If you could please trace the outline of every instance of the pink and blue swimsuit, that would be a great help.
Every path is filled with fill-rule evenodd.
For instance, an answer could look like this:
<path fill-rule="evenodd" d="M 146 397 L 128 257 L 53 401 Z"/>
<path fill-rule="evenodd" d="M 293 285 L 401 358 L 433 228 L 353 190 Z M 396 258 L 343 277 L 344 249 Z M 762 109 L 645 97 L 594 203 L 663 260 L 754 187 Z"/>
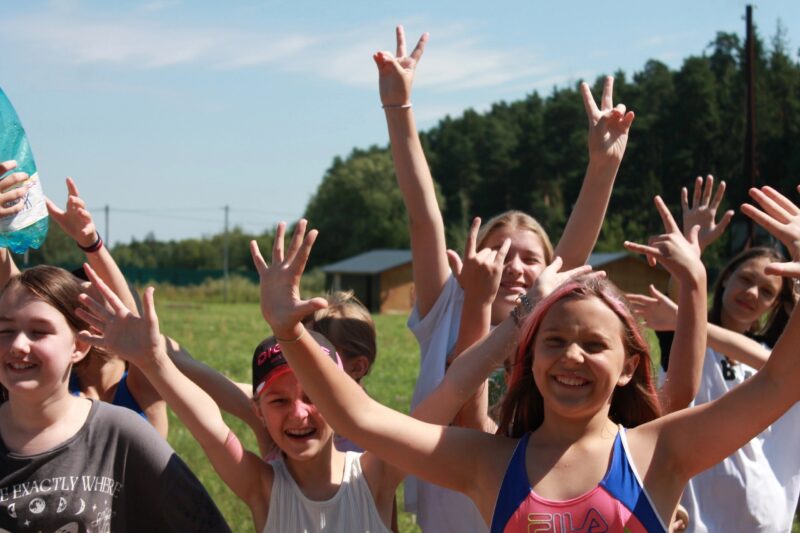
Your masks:
<path fill-rule="evenodd" d="M 608 471 L 597 487 L 582 495 L 565 501 L 555 501 L 540 497 L 533 490 L 528 481 L 525 460 L 525 455 L 530 434 L 526 434 L 519 442 L 509 463 L 497 500 L 491 526 L 491 533 L 542 532 L 565 533 L 602 533 L 606 532 L 635 533 L 666 533 L 667 529 L 656 512 L 633 465 L 629 460 L 624 428 L 620 428 L 614 443 L 611 461 Z"/>

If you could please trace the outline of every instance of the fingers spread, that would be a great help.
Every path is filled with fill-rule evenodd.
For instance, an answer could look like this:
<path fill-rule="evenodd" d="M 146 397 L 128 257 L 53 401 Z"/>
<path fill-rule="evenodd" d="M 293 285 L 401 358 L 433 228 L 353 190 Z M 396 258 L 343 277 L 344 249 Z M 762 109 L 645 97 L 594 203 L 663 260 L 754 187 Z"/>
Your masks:
<path fill-rule="evenodd" d="M 462 260 L 458 254 L 454 250 L 448 249 L 446 252 L 449 264 L 451 268 L 452 273 L 456 278 L 460 277 L 463 266 Z"/>
<path fill-rule="evenodd" d="M 734 214 L 734 210 L 727 210 L 724 214 L 717 225 L 714 229 L 713 234 L 715 237 L 721 235 L 725 230 L 730 223 Z"/>
<path fill-rule="evenodd" d="M 623 120 L 623 125 L 626 133 L 629 130 L 631 125 L 635 118 L 635 113 L 632 111 L 628 111 L 625 116 Z"/>
<path fill-rule="evenodd" d="M 657 195 L 654 200 L 657 209 L 664 225 L 665 229 L 668 233 L 679 232 L 678 226 L 669 210 L 661 197 Z"/>
<path fill-rule="evenodd" d="M 477 235 L 479 231 L 481 220 L 479 217 L 475 217 L 473 220 L 469 230 L 465 246 L 465 252 L 464 257 L 467 258 L 474 257 L 476 252 L 476 245 Z"/>
<path fill-rule="evenodd" d="M 800 209 L 790 200 L 785 196 L 773 188 L 765 185 L 761 190 L 768 197 L 787 212 L 788 214 L 793 215 L 800 213 Z"/>
<path fill-rule="evenodd" d="M 702 200 L 703 205 L 709 205 L 710 203 L 714 180 L 713 176 L 709 174 L 706 179 L 705 184 L 703 191 Z"/>
<path fill-rule="evenodd" d="M 284 262 L 284 238 L 286 223 L 282 221 L 280 221 L 276 229 L 276 233 L 274 238 L 272 260 L 273 265 Z"/>
<path fill-rule="evenodd" d="M 103 304 L 83 292 L 79 297 L 79 302 L 84 306 L 76 308 L 76 313 L 89 324 L 97 330 L 102 331 L 104 324 L 114 315 Z"/>
<path fill-rule="evenodd" d="M 67 177 L 66 182 L 69 196 L 79 196 L 79 192 L 77 186 L 74 181 L 71 177 Z"/>
<path fill-rule="evenodd" d="M 590 265 L 581 265 L 581 266 L 571 269 L 565 272 L 569 277 L 577 277 L 582 275 L 587 274 L 592 271 L 593 267 Z"/>
<path fill-rule="evenodd" d="M 699 207 L 701 203 L 703 181 L 701 176 L 697 176 L 695 180 L 693 198 L 693 208 Z"/>
<path fill-rule="evenodd" d="M 396 26 L 396 57 L 399 58 L 405 57 L 406 53 L 406 47 L 404 27 L 401 25 Z"/>
<path fill-rule="evenodd" d="M 422 34 L 415 48 L 412 52 L 410 57 L 416 62 L 419 61 L 424 51 L 425 46 L 430 35 L 427 32 Z"/>
<path fill-rule="evenodd" d="M 267 273 L 268 268 L 267 265 L 260 251 L 257 241 L 251 239 L 250 244 L 250 250 L 252 259 L 260 277 Z"/>
<path fill-rule="evenodd" d="M 92 284 L 101 294 L 106 301 L 115 312 L 128 311 L 125 306 L 117 296 L 96 273 L 88 263 L 84 263 L 84 269 L 88 276 Z"/>
<path fill-rule="evenodd" d="M 288 250 L 284 259 L 289 263 L 293 262 L 297 253 L 304 241 L 307 224 L 307 219 L 300 219 L 297 224 Z"/>
<path fill-rule="evenodd" d="M 305 269 L 306 264 L 314 243 L 318 235 L 318 231 L 315 229 L 310 231 L 309 231 L 302 243 L 302 245 L 298 251 L 292 259 L 292 267 L 297 269 L 298 273 L 302 273 Z M 305 230 L 304 226 L 303 230 Z"/>
<path fill-rule="evenodd" d="M 775 275 L 786 277 L 800 278 L 800 263 L 794 262 L 787 262 L 783 263 L 771 263 L 765 267 L 765 273 Z"/>
<path fill-rule="evenodd" d="M 601 104 L 601 109 L 605 111 L 613 108 L 613 92 L 614 78 L 611 76 L 607 76 L 604 81 L 604 85 Z"/>
<path fill-rule="evenodd" d="M 49 215 L 56 219 L 65 213 L 53 202 L 49 198 L 45 198 L 46 206 L 48 210 Z"/>
<path fill-rule="evenodd" d="M 645 295 L 635 294 L 630 293 L 625 296 L 631 304 L 635 307 L 641 307 L 643 306 L 657 303 L 656 298 L 650 297 Z"/>
<path fill-rule="evenodd" d="M 580 88 L 583 99 L 584 106 L 588 117 L 590 118 L 590 120 L 600 114 L 600 111 L 597 106 L 591 93 L 589 86 L 586 82 L 580 84 Z"/>
<path fill-rule="evenodd" d="M 761 190 L 756 188 L 751 188 L 749 191 L 749 195 L 763 208 L 766 213 L 783 223 L 788 222 L 790 214 L 778 203 L 771 197 Z M 774 192 L 778 194 L 777 191 Z"/>
<path fill-rule="evenodd" d="M 497 252 L 494 262 L 498 267 L 502 267 L 504 265 L 506 257 L 510 248 L 511 244 L 511 239 L 506 237 Z"/>
<path fill-rule="evenodd" d="M 721 181 L 718 186 L 716 193 L 713 200 L 710 205 L 711 208 L 715 210 L 718 209 L 721 204 L 726 188 L 726 181 Z"/>
<path fill-rule="evenodd" d="M 81 341 L 100 347 L 105 347 L 105 338 L 101 335 L 96 335 L 89 332 L 90 331 L 83 330 L 78 333 L 78 337 Z"/>
<path fill-rule="evenodd" d="M 766 213 L 749 204 L 742 204 L 741 209 L 742 213 L 749 217 L 773 235 L 777 236 L 780 232 L 782 228 L 782 223 Z"/>
<path fill-rule="evenodd" d="M 145 289 L 143 296 L 143 315 L 148 324 L 158 324 L 158 318 L 156 312 L 154 298 L 154 287 L 150 286 Z"/>

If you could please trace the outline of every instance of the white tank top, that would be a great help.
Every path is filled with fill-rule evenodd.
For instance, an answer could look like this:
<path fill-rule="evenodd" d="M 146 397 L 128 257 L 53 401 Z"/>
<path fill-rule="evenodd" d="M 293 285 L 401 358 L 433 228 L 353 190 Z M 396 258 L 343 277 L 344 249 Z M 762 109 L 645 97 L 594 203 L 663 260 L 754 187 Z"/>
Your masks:
<path fill-rule="evenodd" d="M 263 533 L 391 533 L 385 526 L 378 513 L 371 492 L 362 472 L 360 462 L 361 453 L 347 452 L 345 456 L 345 463 L 342 484 L 334 496 L 327 501 L 312 501 L 303 494 L 288 471 L 282 458 L 269 462 L 274 470 L 274 477 L 267 521 Z"/>

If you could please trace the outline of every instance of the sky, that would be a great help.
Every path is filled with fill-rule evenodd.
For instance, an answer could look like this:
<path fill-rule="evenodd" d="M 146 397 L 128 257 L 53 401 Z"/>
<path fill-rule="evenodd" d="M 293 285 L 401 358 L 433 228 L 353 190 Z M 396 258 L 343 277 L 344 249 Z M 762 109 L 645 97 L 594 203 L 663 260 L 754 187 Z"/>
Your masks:
<path fill-rule="evenodd" d="M 28 134 L 46 194 L 62 206 L 66 199 L 65 176 L 73 176 L 102 233 L 116 243 L 153 235 L 160 240 L 200 237 L 224 230 L 224 206 L 229 206 L 229 224 L 257 234 L 281 220 L 299 219 L 335 156 L 345 157 L 355 148 L 388 143 L 372 54 L 379 50 L 394 50 L 394 26 L 404 24 L 410 48 L 422 32 L 430 32 L 430 40 L 418 69 L 412 101 L 420 129 L 432 128 L 445 115 L 457 116 L 470 107 L 482 112 L 499 100 L 515 101 L 537 90 L 546 97 L 553 89 L 620 70 L 632 75 L 652 57 L 678 69 L 685 57 L 701 54 L 719 30 L 744 35 L 744 0 L 590 1 L 417 1 L 342 0 L 331 2 L 292 0 L 125 0 L 0 0 L 0 85 L 14 104 Z M 754 18 L 763 37 L 773 36 L 779 18 L 787 30 L 791 51 L 800 48 L 800 2 L 794 0 L 755 2 Z M 108 205 L 109 227 L 103 213 Z"/>

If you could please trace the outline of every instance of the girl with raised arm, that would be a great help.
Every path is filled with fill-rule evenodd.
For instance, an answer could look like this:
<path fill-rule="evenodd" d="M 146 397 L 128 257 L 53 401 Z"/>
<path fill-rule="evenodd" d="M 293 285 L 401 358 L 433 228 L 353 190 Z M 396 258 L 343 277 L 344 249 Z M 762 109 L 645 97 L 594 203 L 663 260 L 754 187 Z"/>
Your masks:
<path fill-rule="evenodd" d="M 0 383 L 7 390 L 8 400 L 0 406 L 0 531 L 176 531 L 230 531 L 208 493 L 166 442 L 143 419 L 130 410 L 88 398 L 73 396 L 68 390 L 71 367 L 97 350 L 79 338 L 78 332 L 91 327 L 75 311 L 82 288 L 78 279 L 63 269 L 41 265 L 12 276 L 0 293 Z"/>
<path fill-rule="evenodd" d="M 305 332 L 300 320 L 312 303 L 301 300 L 296 286 L 315 235 L 309 236 L 294 259 L 266 265 L 256 250 L 255 257 L 262 285 L 262 311 L 276 335 L 294 340 L 283 351 L 305 390 L 336 429 L 404 470 L 468 494 L 495 531 L 528 531 L 532 528 L 605 529 L 612 531 L 663 531 L 689 478 L 720 461 L 765 428 L 800 399 L 800 363 L 793 353 L 800 338 L 800 315 L 796 311 L 763 370 L 718 400 L 658 417 L 659 403 L 649 379 L 648 347 L 623 297 L 606 283 L 582 278 L 565 284 L 541 302 L 524 323 L 519 362 L 503 406 L 499 436 L 472 430 L 426 424 L 377 404 L 345 378 Z M 629 248 L 670 264 L 680 281 L 678 335 L 693 358 L 701 358 L 705 345 L 705 276 L 696 243 L 683 240 L 662 202 L 658 205 L 669 231 L 648 246 L 629 244 Z M 464 355 L 488 349 L 515 324 L 512 317 Z M 799 216 L 779 226 L 800 244 Z M 791 272 L 800 277 L 800 264 L 770 265 L 771 272 Z M 766 227 L 779 216 L 761 213 Z M 730 425 L 729 418 L 735 413 L 738 423 Z"/>
<path fill-rule="evenodd" d="M 718 464 L 691 479 L 681 501 L 690 515 L 689 532 L 734 531 L 787 531 L 791 529 L 800 490 L 800 456 L 796 453 L 800 430 L 800 405 L 795 405 L 767 429 Z M 763 367 L 786 324 L 795 304 L 792 280 L 770 273 L 769 265 L 785 260 L 780 252 L 772 248 L 753 247 L 737 255 L 720 272 L 714 289 L 709 316 L 708 345 L 703 362 L 701 386 L 693 404 L 700 405 L 710 402 L 741 385 Z M 702 224 L 700 243 L 703 248 L 722 233 L 710 231 L 715 225 L 713 212 L 702 215 L 703 207 L 719 205 L 720 190 L 710 204 L 712 182 L 709 178 L 704 185 L 698 177 L 692 207 L 688 205 L 686 189 L 682 193 L 685 222 Z M 652 296 L 630 295 L 638 314 L 644 317 L 649 326 L 658 329 L 672 330 L 677 312 L 675 304 L 666 296 L 652 289 Z M 751 190 L 753 199 L 777 214 L 777 206 L 786 213 L 798 214 L 789 200 L 773 189 Z M 742 209 L 749 214 L 756 213 L 751 206 Z"/>
<path fill-rule="evenodd" d="M 165 403 L 136 368 L 128 368 L 125 361 L 111 354 L 95 350 L 92 357 L 87 357 L 73 367 L 70 379 L 70 393 L 129 408 L 147 420 L 166 439 L 168 431 L 168 421 Z M 76 184 L 71 178 L 66 178 L 68 196 L 66 207 L 63 211 L 51 199 L 46 199 L 49 216 L 83 251 L 89 264 L 93 266 L 100 276 L 131 308 L 135 309 L 134 297 L 123 275 L 97 231 L 91 214 L 86 208 L 84 200 L 80 197 Z M 2 249 L 0 259 L 0 286 L 4 285 L 12 276 L 19 273 L 10 253 Z M 86 279 L 82 268 L 72 272 L 81 279 Z M 5 162 L 4 167 L 13 162 Z"/>
<path fill-rule="evenodd" d="M 335 448 L 333 431 L 299 384 L 282 355 L 285 347 L 299 341 L 291 338 L 271 337 L 260 344 L 253 355 L 253 403 L 257 415 L 281 452 L 276 459 L 268 462 L 244 449 L 222 418 L 218 407 L 205 391 L 181 373 L 167 355 L 155 312 L 152 287 L 145 292 L 143 318 L 136 317 L 89 268 L 90 278 L 102 293 L 105 305 L 84 294 L 80 312 L 99 334 L 85 334 L 86 340 L 108 348 L 138 366 L 196 438 L 221 478 L 250 509 L 256 531 L 281 532 L 287 531 L 334 532 L 370 531 L 386 532 L 390 530 L 395 490 L 403 475 L 371 453 L 342 452 Z M 300 221 L 296 235 L 284 256 L 284 223 L 278 226 L 272 260 L 275 265 L 306 260 L 308 249 L 300 246 L 306 222 Z M 326 355 L 337 370 L 356 387 L 361 388 L 343 369 L 334 349 L 329 346 Z M 325 299 L 316 298 L 304 306 L 304 318 L 328 305 Z M 314 341 L 330 342 L 319 334 L 313 333 Z"/>
<path fill-rule="evenodd" d="M 490 327 L 505 319 L 544 267 L 557 255 L 563 258 L 564 268 L 570 269 L 584 264 L 597 240 L 615 177 L 626 147 L 629 129 L 634 117 L 622 104 L 613 105 L 613 78 L 606 78 L 600 109 L 595 103 L 587 84 L 580 85 L 589 122 L 589 145 L 590 163 L 574 209 L 555 252 L 544 229 L 531 216 L 515 211 L 504 213 L 486 223 L 477 238 L 476 250 L 507 248 L 498 284 L 487 305 L 476 299 L 471 303 L 448 267 L 443 219 L 437 203 L 433 181 L 419 140 L 412 109 L 411 92 L 416 66 L 421 57 L 429 35 L 422 36 L 411 54 L 407 56 L 404 29 L 398 26 L 396 55 L 383 51 L 373 55 L 378 68 L 380 95 L 386 117 L 397 178 L 409 216 L 416 302 L 408 323 L 420 343 L 421 355 L 420 372 L 412 401 L 412 409 L 421 403 L 442 380 L 447 363 L 462 349 L 487 333 Z M 480 515 L 468 501 L 456 494 L 444 492 L 437 487 L 422 485 L 417 499 L 419 521 L 423 528 L 438 532 L 482 530 Z M 406 496 L 413 510 L 415 491 L 407 485 Z M 461 333 L 470 337 L 458 341 Z M 462 305 L 467 313 L 462 319 Z M 487 425 L 478 421 L 471 425 Z"/>
<path fill-rule="evenodd" d="M 97 399 L 128 408 L 145 418 L 166 439 L 168 431 L 168 421 L 165 402 L 136 367 L 128 367 L 124 360 L 109 352 L 102 357 L 90 358 L 75 366 L 70 381 L 70 391 L 74 394 Z M 47 205 L 49 215 L 86 255 L 86 260 L 98 274 L 127 305 L 136 311 L 136 302 L 127 282 L 103 241 L 73 179 L 66 178 L 68 196 L 66 206 L 63 210 L 48 198 Z"/>

